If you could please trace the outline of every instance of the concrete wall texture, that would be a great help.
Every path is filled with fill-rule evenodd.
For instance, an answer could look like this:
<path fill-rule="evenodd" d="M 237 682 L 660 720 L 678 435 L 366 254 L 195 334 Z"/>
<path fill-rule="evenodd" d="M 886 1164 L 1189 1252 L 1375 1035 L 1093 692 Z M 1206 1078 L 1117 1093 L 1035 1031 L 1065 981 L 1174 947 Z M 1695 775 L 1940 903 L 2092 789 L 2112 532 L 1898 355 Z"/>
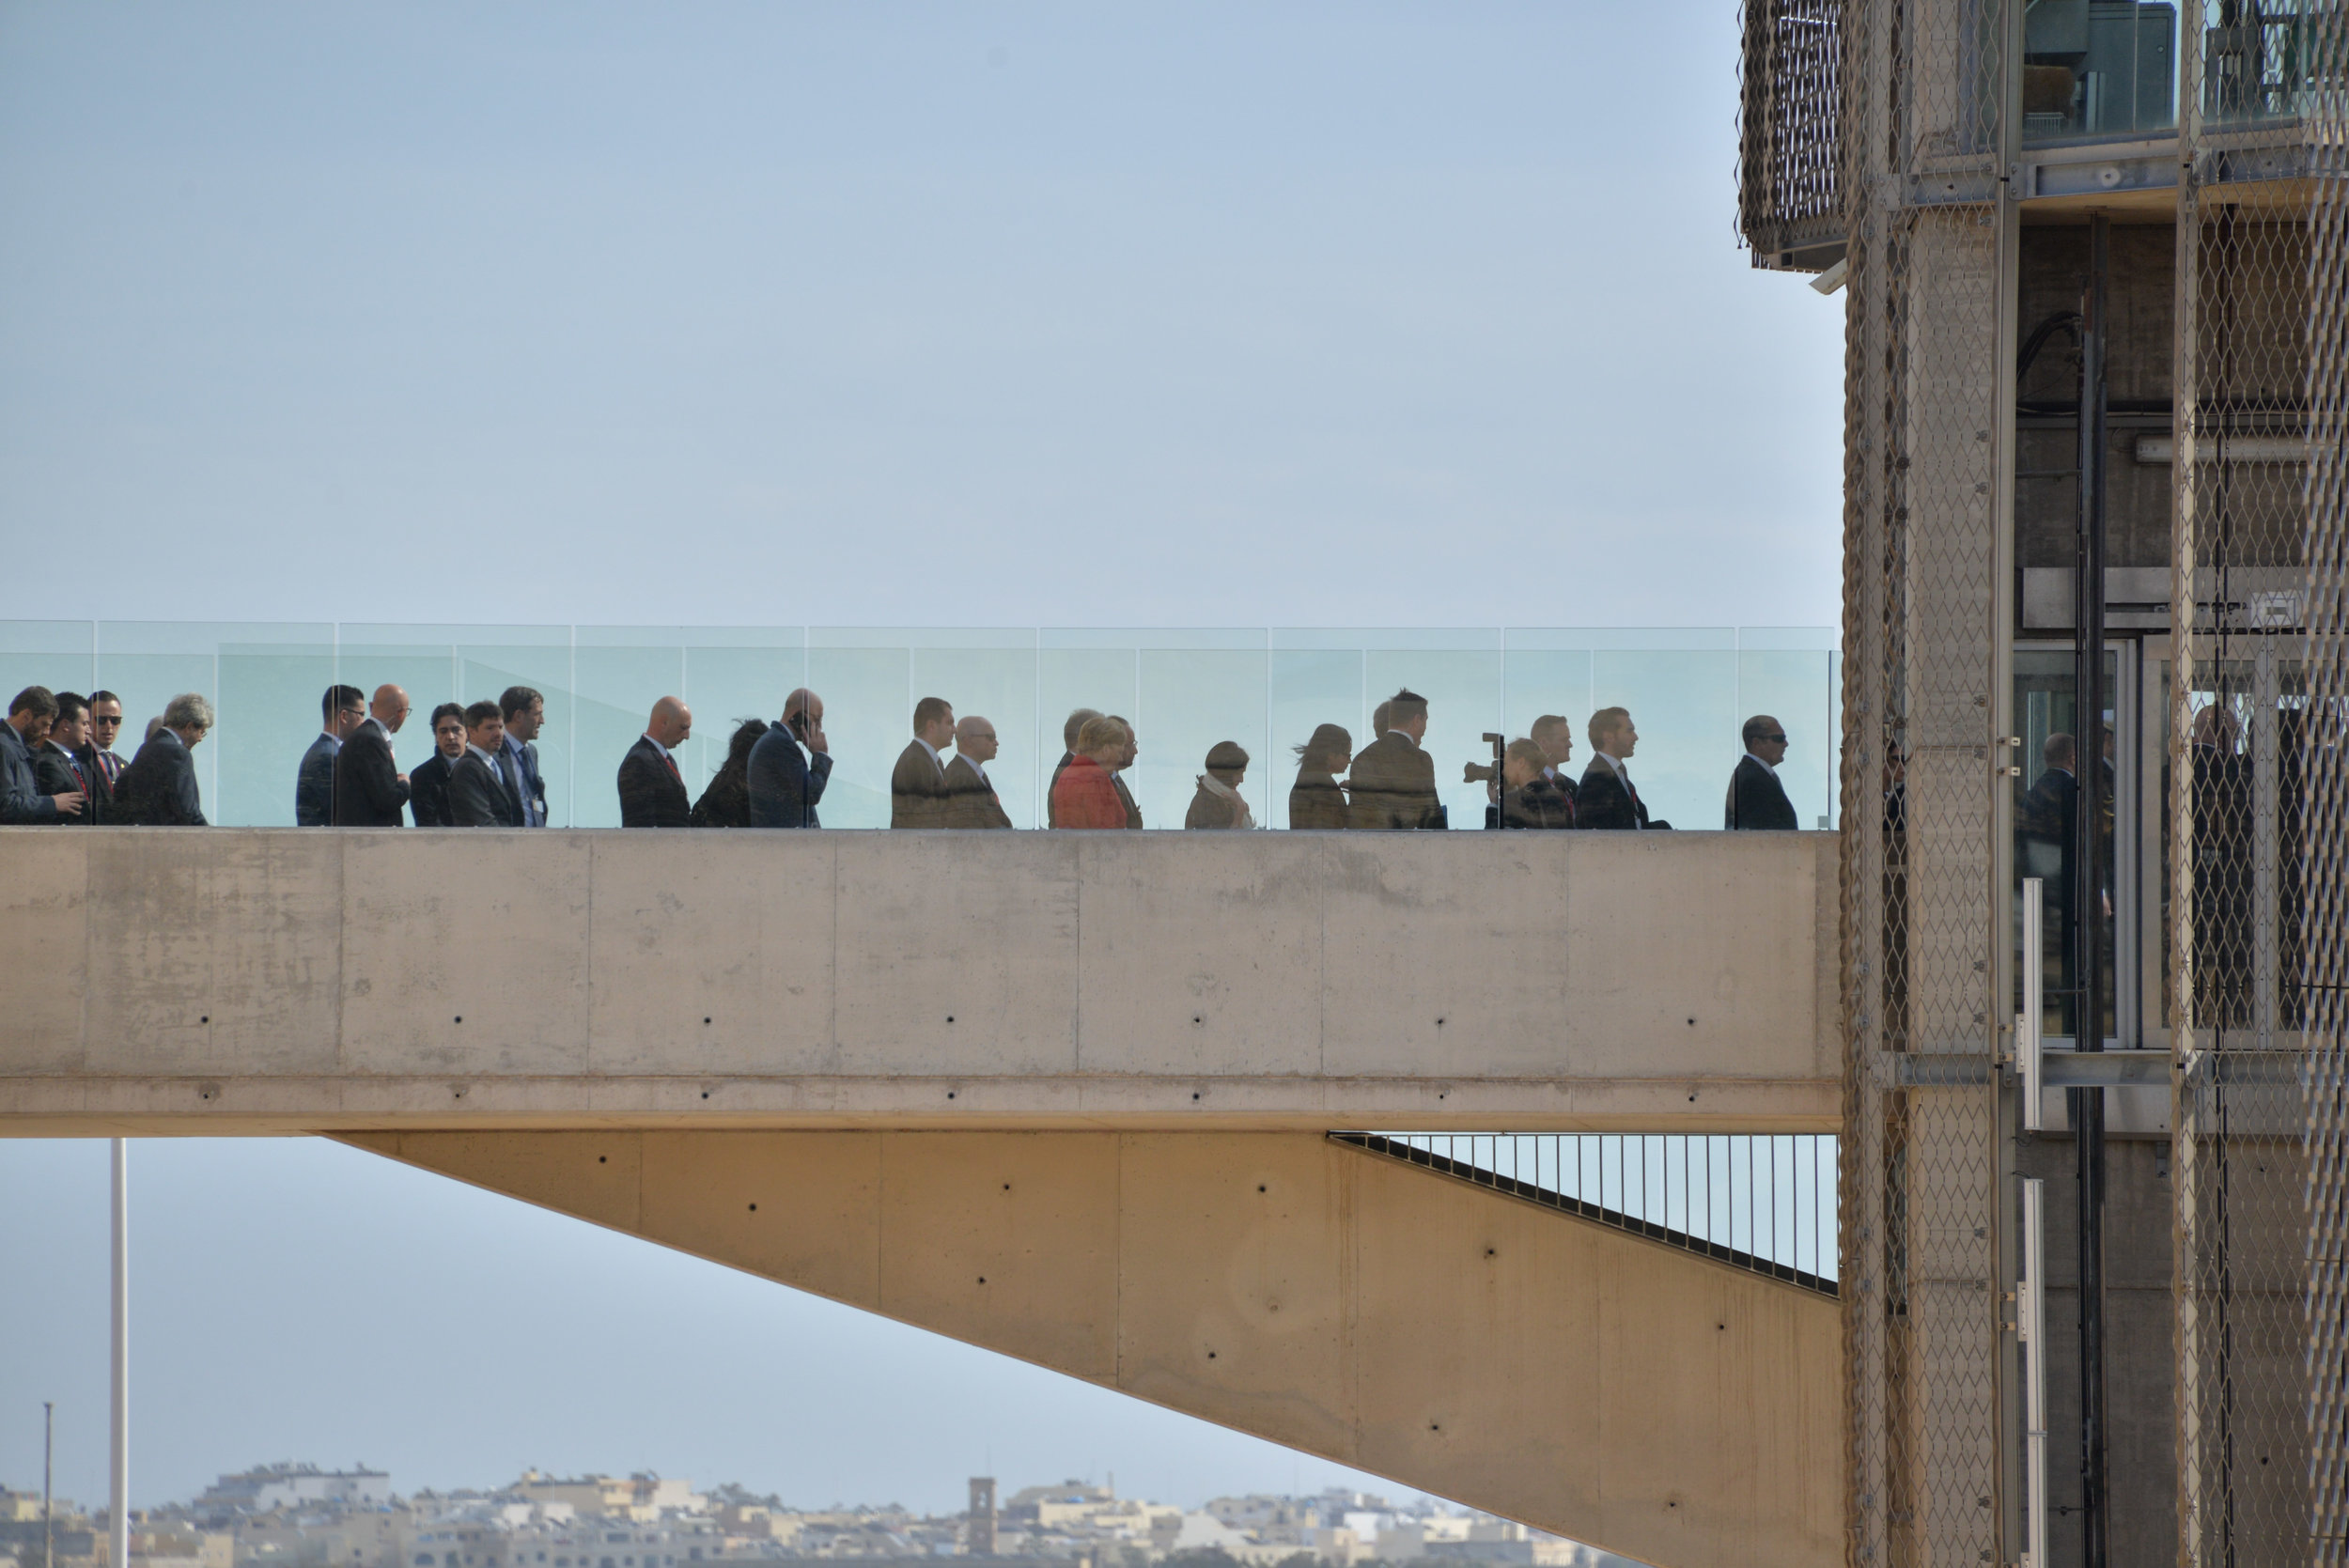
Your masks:
<path fill-rule="evenodd" d="M 635 1131 L 358 1133 L 350 1143 L 1312 1452 L 1651 1562 L 1696 1568 L 1830 1564 L 1842 1559 L 1841 1320 L 1833 1298 L 1306 1133 L 919 1133 Z"/>
<path fill-rule="evenodd" d="M 1830 1297 L 1327 1140 L 1327 1128 L 1831 1132 L 1840 1108 L 1834 839 L 1828 834 L 1042 834 L 0 830 L 0 964 L 20 985 L 0 1017 L 0 1136 L 320 1133 L 1663 1565 L 1828 1564 L 1843 1549 L 1840 1317 Z"/>
<path fill-rule="evenodd" d="M 301 1132 L 400 1126 L 1188 1126 L 1833 1130 L 1837 1110 L 1833 838 L 1824 834 L 1042 834 L 0 830 L 0 965 L 69 982 L 25 988 L 0 1022 L 0 1131 L 33 1134 Z"/>

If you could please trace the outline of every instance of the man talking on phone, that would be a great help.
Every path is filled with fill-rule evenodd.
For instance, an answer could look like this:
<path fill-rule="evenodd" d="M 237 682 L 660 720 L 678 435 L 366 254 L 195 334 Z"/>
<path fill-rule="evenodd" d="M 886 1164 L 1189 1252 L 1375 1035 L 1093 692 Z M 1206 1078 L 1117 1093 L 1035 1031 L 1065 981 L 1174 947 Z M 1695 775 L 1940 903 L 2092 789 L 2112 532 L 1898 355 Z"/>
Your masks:
<path fill-rule="evenodd" d="M 760 828 L 812 829 L 821 827 L 817 809 L 833 764 L 822 724 L 824 706 L 820 697 L 805 688 L 793 691 L 786 699 L 780 723 L 769 730 L 754 746 L 748 761 L 749 824 Z"/>

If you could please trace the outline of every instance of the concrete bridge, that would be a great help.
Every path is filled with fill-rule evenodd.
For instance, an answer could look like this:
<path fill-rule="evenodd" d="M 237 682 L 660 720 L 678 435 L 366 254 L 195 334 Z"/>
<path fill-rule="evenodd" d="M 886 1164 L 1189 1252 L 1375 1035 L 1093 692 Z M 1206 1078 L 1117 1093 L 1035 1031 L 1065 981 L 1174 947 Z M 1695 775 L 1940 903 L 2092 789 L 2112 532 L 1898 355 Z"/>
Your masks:
<path fill-rule="evenodd" d="M 1159 835 L 12 830 L 0 831 L 0 960 L 20 984 L 0 1027 L 0 1130 L 15 1136 L 323 1134 L 1662 1564 L 1828 1564 L 1843 1546 L 1839 1307 L 1830 1296 L 1330 1141 L 1330 1129 L 1834 1131 L 1839 1102 L 1833 838 L 1808 834 Z"/>

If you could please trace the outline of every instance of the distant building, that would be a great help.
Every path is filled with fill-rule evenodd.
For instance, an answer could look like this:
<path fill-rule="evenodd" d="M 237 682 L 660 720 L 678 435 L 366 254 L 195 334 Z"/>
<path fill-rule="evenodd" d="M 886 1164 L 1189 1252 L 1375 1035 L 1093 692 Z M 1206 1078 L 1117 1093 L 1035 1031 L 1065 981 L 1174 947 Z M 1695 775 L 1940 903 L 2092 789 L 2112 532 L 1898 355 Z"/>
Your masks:
<path fill-rule="evenodd" d="M 221 1477 L 195 1500 L 192 1510 L 199 1515 L 234 1516 L 329 1503 L 358 1507 L 384 1506 L 392 1498 L 389 1473 L 358 1467 L 343 1471 L 325 1471 L 313 1465 L 278 1464 Z"/>

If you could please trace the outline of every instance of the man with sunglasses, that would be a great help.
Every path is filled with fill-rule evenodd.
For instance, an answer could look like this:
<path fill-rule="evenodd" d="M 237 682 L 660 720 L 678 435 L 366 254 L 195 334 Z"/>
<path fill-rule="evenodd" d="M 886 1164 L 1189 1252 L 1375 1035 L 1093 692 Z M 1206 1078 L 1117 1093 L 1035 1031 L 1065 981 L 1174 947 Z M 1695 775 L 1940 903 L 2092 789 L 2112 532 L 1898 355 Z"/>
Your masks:
<path fill-rule="evenodd" d="M 114 785 L 127 764 L 114 750 L 124 721 L 120 698 L 109 691 L 100 690 L 89 694 L 89 737 L 79 756 L 90 773 L 101 804 L 111 803 Z"/>
<path fill-rule="evenodd" d="M 1797 815 L 1774 769 L 1786 753 L 1787 738 L 1781 724 L 1772 716 L 1757 715 L 1746 721 L 1741 733 L 1746 753 L 1735 768 L 1726 797 L 1724 828 L 1729 831 L 1795 831 L 1798 825 Z"/>

